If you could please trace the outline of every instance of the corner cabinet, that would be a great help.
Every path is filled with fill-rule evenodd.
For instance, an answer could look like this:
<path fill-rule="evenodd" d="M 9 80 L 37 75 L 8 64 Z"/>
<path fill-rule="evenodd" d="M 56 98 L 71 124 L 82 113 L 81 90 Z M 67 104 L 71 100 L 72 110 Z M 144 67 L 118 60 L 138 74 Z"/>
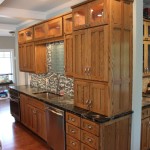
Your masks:
<path fill-rule="evenodd" d="M 114 115 L 129 111 L 132 109 L 132 90 L 131 92 L 132 86 L 132 19 L 133 14 L 132 9 L 132 1 L 113 0 L 107 1 L 109 0 L 90 0 L 92 1 L 87 1 L 72 7 L 73 9 L 73 75 L 75 79 L 75 87 L 74 85 L 75 93 L 75 105 L 84 108 L 88 109 L 87 106 L 91 105 L 91 109 L 96 112 L 108 116 Z M 88 88 L 89 92 L 86 91 Z M 90 93 L 88 97 L 88 93 Z"/>

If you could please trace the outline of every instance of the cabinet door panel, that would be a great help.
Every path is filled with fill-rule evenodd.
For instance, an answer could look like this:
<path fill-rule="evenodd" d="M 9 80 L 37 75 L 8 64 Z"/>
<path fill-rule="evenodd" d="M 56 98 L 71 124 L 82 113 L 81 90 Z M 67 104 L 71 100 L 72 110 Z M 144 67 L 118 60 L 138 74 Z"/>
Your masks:
<path fill-rule="evenodd" d="M 149 136 L 150 132 L 149 127 L 149 118 L 145 118 L 147 119 L 143 119 L 142 122 L 141 136 L 141 150 L 148 150 L 149 146 L 148 148 L 149 145 L 148 142 L 149 144 Z"/>
<path fill-rule="evenodd" d="M 150 40 L 150 22 L 148 21 L 144 21 L 143 28 L 143 40 Z"/>
<path fill-rule="evenodd" d="M 20 45 L 19 46 L 19 67 L 20 71 L 25 71 L 27 66 L 26 62 L 27 64 L 26 59 L 26 45 L 24 44 Z"/>
<path fill-rule="evenodd" d="M 87 104 L 86 103 L 89 99 L 90 90 L 89 92 L 90 88 L 89 90 L 89 83 L 85 81 L 75 80 L 74 86 L 75 96 L 75 105 L 79 107 L 87 109 Z"/>
<path fill-rule="evenodd" d="M 72 18 L 72 14 L 67 14 L 69 15 L 63 16 L 63 18 L 64 30 L 64 34 L 72 34 L 72 22 L 73 24 Z"/>
<path fill-rule="evenodd" d="M 88 58 L 87 58 L 89 54 L 87 46 L 88 43 L 87 38 L 87 30 L 83 30 L 79 31 L 75 31 L 73 35 L 73 56 L 74 62 L 73 60 L 74 68 L 74 77 L 81 78 L 85 78 L 86 76 L 86 69 L 88 62 Z"/>
<path fill-rule="evenodd" d="M 35 66 L 34 67 L 35 63 L 35 54 L 34 43 L 30 43 L 26 44 L 26 55 L 27 67 L 27 71 L 32 72 L 34 72 Z"/>
<path fill-rule="evenodd" d="M 90 72 L 90 76 L 92 80 L 107 81 L 108 81 L 108 44 L 108 26 L 103 27 L 102 25 L 102 27 L 98 27 L 92 28 L 88 30 L 89 44 L 90 44 L 89 49 L 90 47 L 90 52 L 91 52 L 89 56 L 91 58 L 89 58 L 91 63 Z"/>
<path fill-rule="evenodd" d="M 45 111 L 39 109 L 35 109 L 37 110 L 36 114 L 37 118 L 37 134 L 45 140 L 47 140 L 47 139 L 46 130 L 47 132 L 46 127 L 46 116 Z"/>
<path fill-rule="evenodd" d="M 66 35 L 65 38 L 64 42 L 65 46 L 65 72 L 66 76 L 73 76 L 73 40 L 72 35 Z"/>
<path fill-rule="evenodd" d="M 110 115 L 110 102 L 108 90 L 108 84 L 100 83 L 90 83 L 90 99 L 92 103 L 91 105 L 92 107 L 91 106 L 91 111 L 102 114 L 108 116 Z"/>

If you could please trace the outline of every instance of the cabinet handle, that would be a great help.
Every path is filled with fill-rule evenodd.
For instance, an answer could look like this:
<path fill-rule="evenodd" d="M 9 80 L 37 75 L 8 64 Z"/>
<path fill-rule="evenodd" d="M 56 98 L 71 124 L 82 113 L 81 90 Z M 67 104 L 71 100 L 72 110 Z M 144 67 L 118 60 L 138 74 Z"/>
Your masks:
<path fill-rule="evenodd" d="M 74 142 L 72 142 L 72 145 L 75 146 L 77 144 Z"/>
<path fill-rule="evenodd" d="M 88 75 L 90 75 L 90 67 L 88 67 L 87 70 Z"/>
<path fill-rule="evenodd" d="M 75 130 L 69 130 L 72 131 L 70 132 L 74 134 L 75 132 Z"/>
<path fill-rule="evenodd" d="M 75 119 L 73 118 L 70 119 L 72 120 L 70 121 L 75 122 Z"/>
<path fill-rule="evenodd" d="M 87 128 L 92 129 L 92 126 L 90 125 L 87 126 L 89 127 Z"/>
<path fill-rule="evenodd" d="M 90 138 L 87 139 L 89 140 L 87 141 L 92 142 L 92 139 Z"/>
<path fill-rule="evenodd" d="M 88 101 L 87 99 L 85 103 L 88 104 L 89 103 L 89 99 Z"/>

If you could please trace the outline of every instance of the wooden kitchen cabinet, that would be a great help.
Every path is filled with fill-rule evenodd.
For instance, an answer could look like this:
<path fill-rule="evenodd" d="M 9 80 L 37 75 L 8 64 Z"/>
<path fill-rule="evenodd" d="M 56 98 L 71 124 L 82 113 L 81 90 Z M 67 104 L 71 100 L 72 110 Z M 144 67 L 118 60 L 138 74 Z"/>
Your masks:
<path fill-rule="evenodd" d="M 52 38 L 62 36 L 63 32 L 62 26 L 63 28 L 62 23 L 62 17 L 60 17 L 55 19 L 54 19 L 47 22 L 46 25 L 46 33 L 47 31 L 46 35 L 47 33 L 47 37 Z"/>
<path fill-rule="evenodd" d="M 72 29 L 73 27 L 72 26 L 73 22 L 72 17 L 72 13 L 71 13 L 69 14 L 68 14 L 64 16 L 63 17 L 63 22 L 64 32 L 65 36 L 67 34 L 72 34 Z"/>
<path fill-rule="evenodd" d="M 150 21 L 148 20 L 144 20 L 143 23 L 143 40 L 145 41 L 146 40 L 150 40 Z"/>
<path fill-rule="evenodd" d="M 75 79 L 75 82 L 79 79 L 81 79 L 85 82 L 90 83 L 89 89 L 91 90 L 90 95 L 95 95 L 91 97 L 93 103 L 93 107 L 92 111 L 100 113 L 107 116 L 111 116 L 125 112 L 131 111 L 132 107 L 132 43 L 132 2 L 114 0 L 110 0 L 110 2 L 101 0 L 91 1 L 87 1 L 72 7 L 73 9 L 74 30 L 73 33 L 73 75 Z M 90 100 L 84 100 L 86 87 L 77 85 L 80 83 L 75 83 L 74 87 L 75 93 L 75 105 L 87 109 L 86 101 L 89 103 Z M 96 11 L 97 7 L 104 12 L 104 16 L 100 17 L 102 19 L 97 19 L 98 15 Z M 96 14 L 97 14 L 95 21 L 90 15 L 87 17 L 89 10 Z M 92 97 L 96 97 L 100 100 L 92 99 Z M 91 82 L 95 83 L 92 86 Z M 79 21 L 80 19 L 85 21 Z M 78 90 L 78 88 L 81 89 L 83 90 Z M 76 23 L 79 22 L 79 25 Z M 80 18 L 78 21 L 78 17 Z"/>
<path fill-rule="evenodd" d="M 36 47 L 32 41 L 31 43 L 27 43 L 22 45 L 19 45 L 19 67 L 20 71 L 26 72 L 30 72 L 38 74 L 42 73 L 46 73 L 47 72 L 46 57 L 46 46 L 44 45 L 36 45 Z"/>
<path fill-rule="evenodd" d="M 74 8 L 75 7 L 71 7 L 73 8 L 73 21 L 74 19 L 73 25 L 73 29 L 76 30 L 77 30 L 90 27 L 96 26 L 103 25 L 108 23 L 108 19 L 109 9 L 107 9 L 109 6 L 107 0 L 98 0 L 82 5 L 78 6 Z"/>
<path fill-rule="evenodd" d="M 18 33 L 18 43 L 21 44 L 25 42 L 25 34 L 24 30 L 20 31 Z"/>
<path fill-rule="evenodd" d="M 65 71 L 65 75 L 69 77 L 72 77 L 73 75 L 73 40 L 72 35 L 65 35 L 64 38 L 64 51 L 65 59 L 64 57 Z"/>
<path fill-rule="evenodd" d="M 25 29 L 24 33 L 25 31 L 25 36 L 26 42 L 30 42 L 34 39 L 33 28 L 34 27 L 32 27 Z"/>
<path fill-rule="evenodd" d="M 121 150 L 130 150 L 130 146 L 131 126 L 131 115 L 126 115 L 128 116 L 123 116 L 119 118 L 108 121 L 104 123 L 97 123 L 93 121 L 87 119 L 81 118 L 81 126 L 78 126 L 78 128 L 75 126 L 70 124 L 68 121 L 68 119 L 66 121 L 66 137 L 67 150 Z M 73 128 L 80 130 L 81 135 L 80 138 L 76 137 L 76 134 L 80 131 L 76 132 L 75 131 L 75 130 L 71 128 L 72 134 L 69 134 L 68 131 L 68 126 L 69 124 L 72 126 L 70 127 L 74 126 Z M 69 116 L 75 116 L 75 115 L 69 112 L 66 112 L 66 118 Z"/>
<path fill-rule="evenodd" d="M 46 23 L 40 23 L 42 24 L 35 25 L 34 28 L 34 39 L 37 40 L 45 39 L 46 37 Z"/>
<path fill-rule="evenodd" d="M 95 80 L 100 81 L 108 81 L 108 26 L 98 26 L 100 27 L 96 27 L 85 30 L 80 31 L 76 31 L 73 33 L 74 53 L 73 51 L 74 67 L 74 77 L 79 78 Z"/>
<path fill-rule="evenodd" d="M 35 59 L 34 61 L 35 52 L 34 47 L 34 43 L 32 42 L 33 43 L 28 43 L 21 45 L 19 45 L 19 67 L 20 71 L 33 72 L 34 72 L 34 67 L 35 69 L 34 64 Z"/>
<path fill-rule="evenodd" d="M 75 95 L 75 105 L 82 108 L 87 109 L 94 112 L 102 114 L 110 114 L 111 106 L 112 105 L 108 105 L 109 100 L 108 91 L 108 84 L 103 83 L 99 82 L 92 82 L 84 80 L 78 80 L 76 79 L 74 83 Z"/>
<path fill-rule="evenodd" d="M 35 99 L 30 97 L 23 94 L 21 94 L 20 98 L 21 114 L 21 121 L 26 127 L 30 129 L 38 135 L 45 140 L 47 140 L 46 131 L 46 120 L 45 107 L 44 103 L 40 102 L 39 101 Z"/>
<path fill-rule="evenodd" d="M 144 75 L 149 75 L 150 73 L 150 41 L 143 41 L 143 71 Z"/>
<path fill-rule="evenodd" d="M 150 108 L 149 107 L 147 108 L 143 108 L 142 111 L 142 116 L 141 131 L 141 150 L 146 150 L 150 149 Z"/>

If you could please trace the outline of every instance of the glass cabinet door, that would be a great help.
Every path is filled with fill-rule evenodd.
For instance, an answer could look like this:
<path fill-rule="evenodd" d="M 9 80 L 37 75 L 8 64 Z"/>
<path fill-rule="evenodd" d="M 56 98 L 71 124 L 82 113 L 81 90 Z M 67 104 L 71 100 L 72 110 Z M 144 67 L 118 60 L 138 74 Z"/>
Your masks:
<path fill-rule="evenodd" d="M 150 72 L 150 41 L 144 41 L 143 46 L 143 69 L 144 75 L 148 75 Z"/>
<path fill-rule="evenodd" d="M 73 29 L 76 30 L 81 29 L 87 27 L 87 5 L 83 5 L 81 6 L 80 6 L 76 8 L 73 9 Z"/>
<path fill-rule="evenodd" d="M 62 36 L 62 17 L 52 20 L 48 21 L 46 27 L 47 25 L 47 36 L 50 37 L 55 37 Z"/>
<path fill-rule="evenodd" d="M 107 0 L 99 0 L 89 3 L 88 8 L 89 15 L 87 16 L 89 16 L 88 21 L 90 26 L 93 26 L 100 25 L 108 23 L 108 17 L 106 9 Z"/>

